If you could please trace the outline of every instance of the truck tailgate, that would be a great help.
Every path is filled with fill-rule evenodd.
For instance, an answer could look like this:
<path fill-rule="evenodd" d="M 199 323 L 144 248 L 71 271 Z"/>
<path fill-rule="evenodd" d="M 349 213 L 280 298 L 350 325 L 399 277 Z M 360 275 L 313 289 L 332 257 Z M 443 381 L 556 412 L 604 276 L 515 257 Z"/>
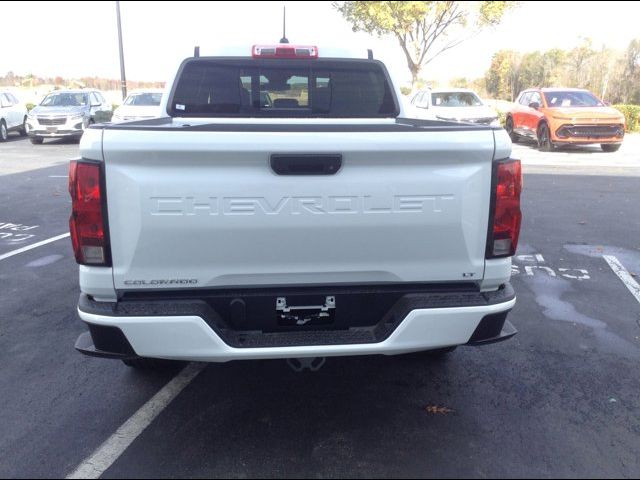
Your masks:
<path fill-rule="evenodd" d="M 259 286 L 402 282 L 445 282 L 478 281 L 483 277 L 495 135 L 491 130 L 372 132 L 349 127 L 341 131 L 319 131 L 300 129 L 288 133 L 256 129 L 241 131 L 169 131 L 104 129 L 103 134 L 109 225 L 114 281 L 116 289 L 166 289 L 235 286 Z M 278 175 L 270 165 L 272 154 L 341 154 L 343 166 L 333 175 Z"/>

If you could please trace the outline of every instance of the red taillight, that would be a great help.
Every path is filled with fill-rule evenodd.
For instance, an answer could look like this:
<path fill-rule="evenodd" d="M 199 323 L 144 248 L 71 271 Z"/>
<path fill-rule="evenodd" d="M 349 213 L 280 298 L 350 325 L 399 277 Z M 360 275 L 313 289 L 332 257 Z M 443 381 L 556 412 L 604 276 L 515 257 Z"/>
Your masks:
<path fill-rule="evenodd" d="M 69 223 L 72 243 L 76 259 L 79 264 L 96 265 L 108 265 L 108 248 L 105 223 L 105 216 L 103 210 L 103 198 L 100 166 L 96 163 L 73 161 L 70 163 L 69 180 L 69 190 L 72 201 L 72 211 Z"/>
<path fill-rule="evenodd" d="M 252 56 L 255 58 L 318 58 L 318 49 L 314 46 L 300 46 L 285 44 L 280 44 L 276 45 L 254 45 L 252 48 Z"/>
<path fill-rule="evenodd" d="M 517 247 L 522 216 L 520 206 L 520 198 L 522 187 L 521 162 L 517 160 L 510 159 L 496 163 L 496 172 L 494 212 L 492 212 L 493 224 L 490 228 L 487 250 L 487 258 L 505 257 L 514 255 Z"/>

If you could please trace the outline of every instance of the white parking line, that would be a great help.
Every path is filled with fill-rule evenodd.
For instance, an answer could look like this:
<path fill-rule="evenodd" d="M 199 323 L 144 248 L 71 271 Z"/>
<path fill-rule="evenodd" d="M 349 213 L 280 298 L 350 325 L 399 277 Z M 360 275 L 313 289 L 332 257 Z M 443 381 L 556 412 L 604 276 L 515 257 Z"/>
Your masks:
<path fill-rule="evenodd" d="M 147 402 L 89 457 L 72 473 L 65 478 L 70 479 L 77 479 L 82 478 L 97 479 L 118 459 L 131 444 L 193 379 L 203 370 L 205 364 L 192 363 L 187 366 Z"/>
<path fill-rule="evenodd" d="M 68 178 L 68 175 L 49 175 L 49 178 Z"/>
<path fill-rule="evenodd" d="M 0 261 L 30 250 L 34 249 L 41 246 L 70 236 L 70 233 L 66 233 L 61 235 L 44 240 L 9 252 L 4 254 L 0 255 Z"/>
<path fill-rule="evenodd" d="M 621 280 L 636 299 L 640 303 L 640 286 L 631 275 L 619 261 L 615 256 L 609 255 L 603 255 L 603 257 L 607 262 L 614 272 Z"/>

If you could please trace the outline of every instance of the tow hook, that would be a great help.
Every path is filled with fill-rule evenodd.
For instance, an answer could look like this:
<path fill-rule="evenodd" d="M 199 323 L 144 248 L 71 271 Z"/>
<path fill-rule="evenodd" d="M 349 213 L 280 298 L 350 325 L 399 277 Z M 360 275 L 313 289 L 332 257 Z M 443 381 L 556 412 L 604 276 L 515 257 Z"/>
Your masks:
<path fill-rule="evenodd" d="M 290 358 L 286 359 L 287 363 L 292 370 L 297 373 L 300 373 L 306 370 L 313 372 L 317 372 L 326 362 L 326 357 L 306 357 L 302 358 Z"/>

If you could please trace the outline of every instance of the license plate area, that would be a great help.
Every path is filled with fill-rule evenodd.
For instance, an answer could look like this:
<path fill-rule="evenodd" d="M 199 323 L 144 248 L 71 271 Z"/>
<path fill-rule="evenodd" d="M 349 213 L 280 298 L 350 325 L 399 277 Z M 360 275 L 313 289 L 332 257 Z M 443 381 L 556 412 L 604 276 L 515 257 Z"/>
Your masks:
<path fill-rule="evenodd" d="M 307 326 L 328 325 L 334 322 L 336 306 L 336 301 L 335 296 L 328 295 L 324 297 L 318 297 L 318 302 L 314 302 L 310 304 L 304 304 L 300 303 L 294 299 L 285 297 L 277 297 L 276 302 L 276 320 L 278 325 L 286 327 L 291 326 L 296 326 L 300 327 Z"/>
<path fill-rule="evenodd" d="M 56 133 L 58 130 L 58 128 L 56 127 L 47 127 L 46 130 L 48 133 Z"/>

